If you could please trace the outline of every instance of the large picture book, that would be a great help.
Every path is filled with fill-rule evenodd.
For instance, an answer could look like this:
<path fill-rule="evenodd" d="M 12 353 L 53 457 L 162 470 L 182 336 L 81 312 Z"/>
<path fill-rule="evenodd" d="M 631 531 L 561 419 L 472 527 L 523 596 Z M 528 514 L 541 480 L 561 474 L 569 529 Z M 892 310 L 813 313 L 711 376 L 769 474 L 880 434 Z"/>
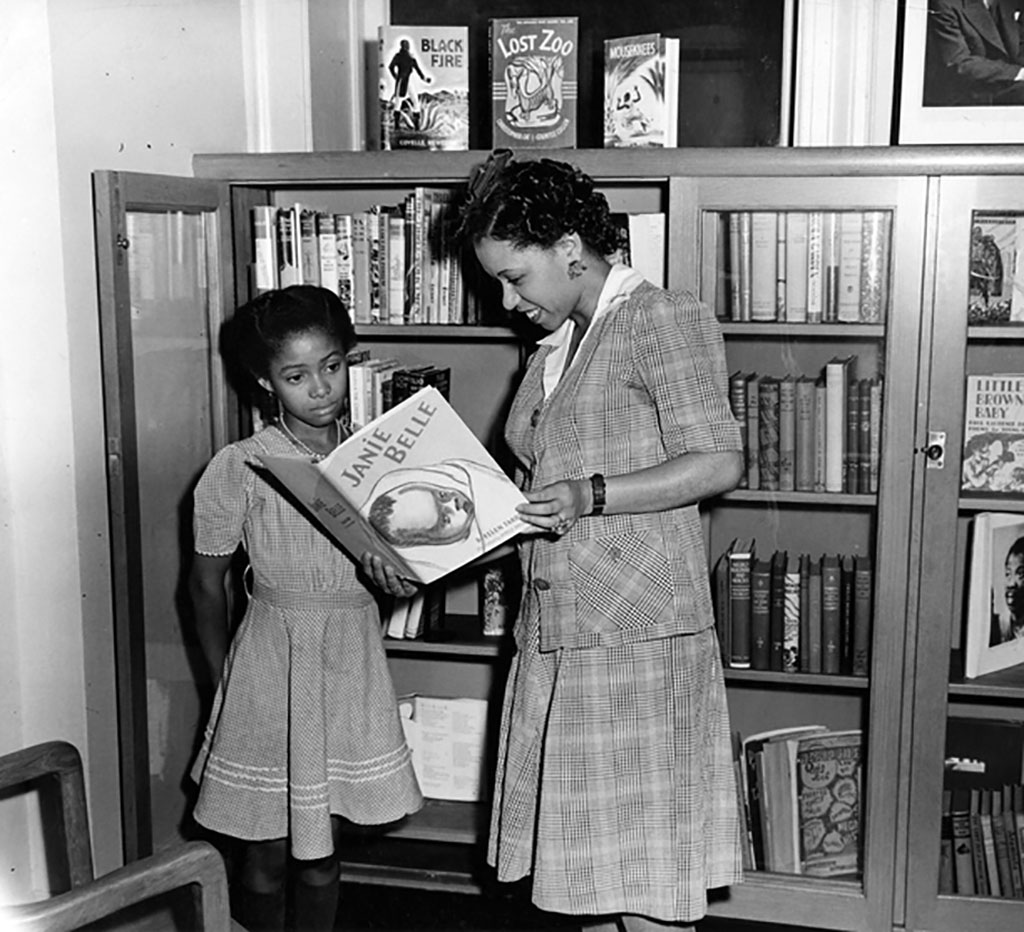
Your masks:
<path fill-rule="evenodd" d="M 526 499 L 437 389 L 428 385 L 360 429 L 322 461 L 300 456 L 261 456 L 261 462 L 356 561 L 366 550 L 375 553 L 409 579 L 428 584 L 468 563 L 528 528 L 515 510 Z"/>
<path fill-rule="evenodd" d="M 622 147 L 673 147 L 677 146 L 679 95 L 679 39 L 652 33 L 606 39 L 604 43 L 604 144 L 605 148 Z"/>
<path fill-rule="evenodd" d="M 490 21 L 490 67 L 493 147 L 534 148 L 575 148 L 577 140 L 577 115 L 578 17 L 493 17 Z"/>
<path fill-rule="evenodd" d="M 978 212 L 972 217 L 967 320 L 972 325 L 1024 324 L 1024 260 L 1021 255 L 1024 242 L 1024 217 L 1004 212 Z"/>
<path fill-rule="evenodd" d="M 379 108 L 381 149 L 467 150 L 469 141 L 469 79 L 468 26 L 405 26 L 381 25 L 378 31 Z"/>
<path fill-rule="evenodd" d="M 964 441 L 961 474 L 961 488 L 964 495 L 993 495 L 1024 498 L 1024 372 L 982 375 L 969 375 L 967 379 L 964 420 Z"/>
<path fill-rule="evenodd" d="M 1024 663 L 1024 513 L 981 512 L 974 517 L 970 565 L 968 615 L 966 628 L 965 677 L 972 678 Z"/>

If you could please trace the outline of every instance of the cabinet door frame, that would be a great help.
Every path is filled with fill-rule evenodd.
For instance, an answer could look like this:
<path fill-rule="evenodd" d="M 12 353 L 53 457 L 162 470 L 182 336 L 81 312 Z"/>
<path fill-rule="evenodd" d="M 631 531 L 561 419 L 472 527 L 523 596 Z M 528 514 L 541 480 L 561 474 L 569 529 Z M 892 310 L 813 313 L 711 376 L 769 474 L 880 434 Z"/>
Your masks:
<path fill-rule="evenodd" d="M 153 851 L 144 605 L 143 600 L 142 536 L 138 449 L 135 416 L 135 380 L 128 254 L 128 213 L 133 211 L 198 213 L 205 216 L 211 335 L 234 300 L 228 185 L 183 177 L 99 170 L 93 174 L 94 211 L 105 425 L 105 440 L 112 593 L 123 855 L 128 863 Z M 210 375 L 212 395 L 220 401 L 211 409 L 214 443 L 222 446 L 234 429 L 238 409 L 227 389 L 222 367 L 216 363 L 216 345 L 210 345 Z"/>
<path fill-rule="evenodd" d="M 1000 718 L 998 703 L 1004 699 L 1021 707 L 1020 693 L 1000 695 L 1000 688 L 972 687 L 969 682 L 955 689 L 950 684 L 951 635 L 960 603 L 956 597 L 968 581 L 949 569 L 958 565 L 956 524 L 959 520 L 960 466 L 964 430 L 963 409 L 967 369 L 967 310 L 971 223 L 974 211 L 1008 210 L 1024 213 L 1024 177 L 1001 174 L 933 178 L 929 206 L 929 253 L 925 270 L 926 302 L 931 309 L 922 338 L 920 388 L 927 416 L 919 420 L 914 446 L 921 452 L 928 447 L 930 431 L 945 431 L 945 462 L 943 468 L 927 465 L 922 454 L 915 465 L 916 484 L 922 489 L 914 546 L 919 554 L 916 630 L 908 632 L 906 660 L 914 713 L 909 763 L 911 791 L 907 811 L 907 929 L 943 930 L 1012 928 L 1022 922 L 1021 900 L 938 894 L 945 727 L 952 701 L 970 703 L 974 697 L 994 701 L 991 717 Z M 1017 340 L 1024 338 L 1024 328 L 1016 328 Z"/>

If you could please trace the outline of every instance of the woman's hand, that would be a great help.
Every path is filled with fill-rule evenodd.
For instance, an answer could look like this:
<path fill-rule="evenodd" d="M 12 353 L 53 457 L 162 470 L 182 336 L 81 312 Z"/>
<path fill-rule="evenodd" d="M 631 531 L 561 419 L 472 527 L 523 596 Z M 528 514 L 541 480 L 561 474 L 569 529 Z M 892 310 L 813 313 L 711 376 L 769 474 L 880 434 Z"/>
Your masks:
<path fill-rule="evenodd" d="M 563 480 L 538 489 L 525 492 L 529 503 L 518 506 L 518 511 L 523 520 L 543 531 L 560 535 L 566 533 L 579 518 L 589 513 L 592 507 L 592 488 L 589 480 Z"/>
<path fill-rule="evenodd" d="M 416 593 L 418 586 L 407 578 L 400 576 L 397 570 L 391 565 L 386 563 L 378 556 L 367 551 L 361 555 L 360 562 L 365 573 L 374 583 L 380 589 L 394 596 L 401 597 L 409 597 Z"/>

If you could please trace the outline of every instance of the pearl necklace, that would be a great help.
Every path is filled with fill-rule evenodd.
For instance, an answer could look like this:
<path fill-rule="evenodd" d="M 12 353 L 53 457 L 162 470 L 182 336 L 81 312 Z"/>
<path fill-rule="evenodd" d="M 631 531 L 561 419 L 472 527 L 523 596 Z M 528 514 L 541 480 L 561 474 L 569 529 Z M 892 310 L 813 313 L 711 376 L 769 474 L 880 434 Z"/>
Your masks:
<path fill-rule="evenodd" d="M 330 454 L 319 451 L 313 449 L 297 437 L 290 429 L 287 425 L 283 417 L 278 417 L 275 423 L 279 428 L 298 450 L 312 457 L 317 460 L 321 460 Z M 344 436 L 345 432 L 342 420 L 338 419 L 335 423 L 337 434 L 337 439 L 332 448 L 336 448 L 341 442 Z"/>

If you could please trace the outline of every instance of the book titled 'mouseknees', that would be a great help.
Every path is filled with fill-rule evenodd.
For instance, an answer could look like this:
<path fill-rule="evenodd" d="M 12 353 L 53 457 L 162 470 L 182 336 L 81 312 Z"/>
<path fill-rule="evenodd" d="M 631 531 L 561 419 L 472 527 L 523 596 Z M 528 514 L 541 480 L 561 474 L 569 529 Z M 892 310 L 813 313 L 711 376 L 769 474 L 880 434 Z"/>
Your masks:
<path fill-rule="evenodd" d="M 321 461 L 302 456 L 260 456 L 261 461 L 311 515 L 357 561 L 366 550 L 378 555 L 408 578 L 427 584 L 466 564 L 529 528 L 519 517 L 515 507 L 526 499 L 437 389 L 427 386 L 362 428 Z"/>

